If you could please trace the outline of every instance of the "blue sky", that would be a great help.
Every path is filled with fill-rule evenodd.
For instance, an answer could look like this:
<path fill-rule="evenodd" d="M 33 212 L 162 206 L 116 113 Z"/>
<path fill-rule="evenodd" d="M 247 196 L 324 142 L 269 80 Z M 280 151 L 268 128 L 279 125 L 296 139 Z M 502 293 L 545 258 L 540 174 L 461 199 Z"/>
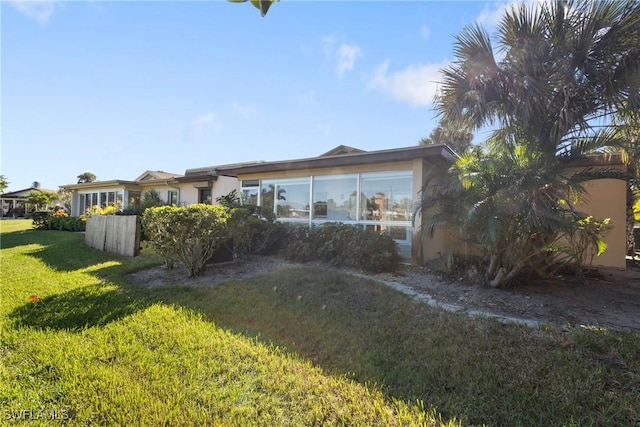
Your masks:
<path fill-rule="evenodd" d="M 61 185 L 75 183 L 79 174 L 92 171 L 101 180 L 119 179 L 132 180 L 147 169 L 181 173 L 190 168 L 257 160 L 271 161 L 317 156 L 340 144 L 371 150 L 413 146 L 438 123 L 431 106 L 441 68 L 451 60 L 455 33 L 476 20 L 491 31 L 506 2 L 452 1 L 377 1 L 308 1 L 284 0 L 273 5 L 264 19 L 249 3 L 235 4 L 224 1 L 103 2 L 99 1 L 1 1 L 1 173 L 11 182 L 7 191 L 19 190 L 38 180 L 44 188 L 56 189 Z"/>

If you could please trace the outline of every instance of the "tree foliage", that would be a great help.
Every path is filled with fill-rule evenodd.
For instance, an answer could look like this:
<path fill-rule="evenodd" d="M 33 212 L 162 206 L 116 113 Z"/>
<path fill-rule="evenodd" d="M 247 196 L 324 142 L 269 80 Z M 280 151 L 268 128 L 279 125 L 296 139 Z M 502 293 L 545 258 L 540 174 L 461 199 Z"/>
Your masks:
<path fill-rule="evenodd" d="M 273 3 L 280 0 L 227 0 L 233 3 L 244 3 L 248 1 L 250 1 L 253 6 L 260 10 L 261 14 L 262 17 L 266 16 L 267 12 Z"/>
<path fill-rule="evenodd" d="M 31 204 L 36 206 L 36 208 L 40 208 L 48 205 L 52 203 L 56 198 L 56 194 L 50 192 L 38 190 L 31 190 L 27 197 L 27 202 Z"/>
<path fill-rule="evenodd" d="M 621 177 L 618 172 L 607 170 L 586 170 L 570 176 L 565 167 L 573 160 L 614 143 L 619 138 L 611 127 L 604 126 L 621 105 L 636 112 L 640 106 L 640 3 L 633 1 L 557 1 L 512 6 L 501 19 L 496 36 L 498 56 L 493 47 L 494 39 L 479 25 L 467 26 L 456 38 L 453 63 L 442 71 L 442 80 L 435 108 L 447 127 L 477 130 L 487 126 L 495 128 L 486 144 L 487 150 L 477 149 L 462 156 L 440 179 L 442 186 L 424 186 L 422 210 L 432 215 L 426 226 L 428 232 L 441 225 L 451 226 L 481 248 L 484 263 L 480 266 L 485 282 L 493 286 L 505 286 L 521 273 L 544 275 L 554 271 L 565 239 L 602 250 L 601 235 L 607 231 L 606 221 L 597 219 L 585 222 L 586 217 L 573 209 L 573 204 L 583 192 L 580 183 L 587 179 Z M 573 247 L 565 259 L 570 259 L 581 268 L 577 255 L 586 251 Z"/>
<path fill-rule="evenodd" d="M 437 127 L 432 130 L 428 137 L 424 138 L 419 141 L 419 145 L 442 144 L 446 144 L 451 148 L 458 153 L 464 153 L 471 145 L 473 138 L 473 134 L 465 129 L 456 127 L 449 126 L 444 122 L 440 122 Z"/>
<path fill-rule="evenodd" d="M 83 183 L 90 183 L 96 181 L 97 178 L 96 175 L 90 172 L 85 172 L 77 176 L 78 180 L 77 182 L 78 184 Z"/>
<path fill-rule="evenodd" d="M 496 57 L 491 37 L 478 25 L 466 27 L 456 38 L 453 64 L 444 70 L 436 108 L 445 123 L 477 129 L 487 126 L 498 127 L 491 139 L 509 144 L 522 137 L 550 158 L 559 153 L 577 150 L 583 153 L 592 148 L 597 139 L 595 129 L 602 119 L 614 113 L 619 105 L 624 104 L 636 111 L 640 106 L 640 3 L 632 0 L 616 1 L 555 1 L 531 5 L 522 4 L 506 12 L 498 27 L 497 43 L 501 56 Z"/>
<path fill-rule="evenodd" d="M 4 175 L 0 175 L 0 194 L 4 193 L 4 190 L 8 187 L 9 183 L 9 182 L 5 176 Z"/>
<path fill-rule="evenodd" d="M 213 206 L 206 204 L 196 204 L 186 207 L 164 206 L 145 209 L 142 220 L 144 232 L 155 251 L 163 257 L 166 264 L 170 269 L 175 261 L 181 261 L 187 269 L 189 277 L 196 277 L 202 274 L 208 261 L 227 238 L 226 225 L 228 218 L 228 210 L 221 206 Z"/>
<path fill-rule="evenodd" d="M 613 124 L 617 138 L 616 142 L 608 148 L 608 152 L 614 155 L 619 155 L 626 166 L 627 180 L 627 255 L 634 256 L 636 243 L 635 239 L 634 230 L 636 220 L 635 205 L 640 206 L 640 110 L 635 110 L 624 105 L 622 105 L 613 119 Z"/>
<path fill-rule="evenodd" d="M 583 258 L 595 253 L 600 254 L 605 247 L 602 237 L 607 227 L 586 227 L 584 220 L 589 217 L 574 209 L 573 204 L 584 192 L 579 175 L 564 176 L 563 165 L 549 161 L 543 153 L 532 151 L 525 145 L 516 145 L 505 148 L 491 145 L 488 151 L 478 147 L 463 154 L 444 176 L 435 172 L 428 177 L 423 194 L 422 212 L 426 219 L 422 230 L 432 235 L 439 226 L 449 226 L 457 233 L 458 237 L 479 249 L 481 263 L 477 267 L 481 281 L 493 287 L 504 287 L 525 272 L 529 275 L 547 275 L 566 264 L 572 264 L 582 268 Z M 591 219 L 591 224 L 607 222 L 599 219 Z"/>

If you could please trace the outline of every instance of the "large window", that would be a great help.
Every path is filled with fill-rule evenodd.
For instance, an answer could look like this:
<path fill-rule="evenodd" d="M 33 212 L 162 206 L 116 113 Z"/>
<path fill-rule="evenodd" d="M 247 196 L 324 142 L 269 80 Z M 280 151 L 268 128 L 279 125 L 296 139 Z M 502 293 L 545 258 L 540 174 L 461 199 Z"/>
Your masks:
<path fill-rule="evenodd" d="M 81 193 L 79 196 L 80 207 L 79 212 L 81 214 L 85 213 L 93 207 L 97 205 L 103 208 L 107 206 L 115 206 L 121 209 L 123 200 L 123 191 L 109 191 L 107 192 L 103 192 Z"/>
<path fill-rule="evenodd" d="M 241 195 L 241 200 L 242 204 L 251 205 L 259 205 L 258 197 L 260 184 L 260 180 L 247 180 L 242 182 Z"/>
<path fill-rule="evenodd" d="M 412 219 L 413 201 L 412 171 L 391 171 L 370 173 L 320 176 L 296 178 L 242 181 L 242 203 L 247 204 L 256 204 L 273 209 L 278 218 L 282 218 L 326 221 L 350 221 L 384 223 L 410 223 Z"/>
<path fill-rule="evenodd" d="M 401 171 L 397 172 L 371 173 L 361 174 L 360 185 L 361 196 L 360 217 L 361 220 L 386 222 L 411 221 L 412 217 L 413 201 L 413 195 L 412 174 L 408 171 Z"/>
<path fill-rule="evenodd" d="M 310 205 L 310 180 L 308 177 L 300 178 L 276 180 L 265 180 L 262 184 L 262 206 L 273 206 L 277 218 L 302 219 L 309 219 Z"/>
<path fill-rule="evenodd" d="M 243 204 L 260 205 L 273 210 L 278 219 L 289 221 L 297 220 L 318 223 L 329 221 L 349 222 L 382 233 L 388 233 L 399 243 L 403 256 L 409 257 L 410 253 L 413 205 L 413 182 L 412 171 L 389 171 L 384 172 L 313 176 L 294 178 L 243 181 L 241 187 Z"/>
<path fill-rule="evenodd" d="M 357 219 L 357 175 L 351 175 L 318 176 L 313 178 L 313 219 L 323 219 L 331 221 L 351 221 Z"/>

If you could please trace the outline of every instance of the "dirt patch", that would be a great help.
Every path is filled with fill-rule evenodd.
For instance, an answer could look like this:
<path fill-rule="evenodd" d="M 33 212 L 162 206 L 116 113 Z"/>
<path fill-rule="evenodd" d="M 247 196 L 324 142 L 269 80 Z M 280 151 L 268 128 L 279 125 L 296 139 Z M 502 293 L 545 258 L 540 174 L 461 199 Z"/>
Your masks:
<path fill-rule="evenodd" d="M 396 274 L 365 275 L 352 271 L 340 270 L 347 273 L 367 277 L 384 283 L 427 303 L 452 311 L 463 312 L 473 316 L 477 315 L 493 317 L 506 322 L 515 322 L 535 326 L 548 324 L 563 327 L 568 325 L 576 326 L 602 327 L 618 330 L 640 332 L 640 266 L 630 262 L 627 271 L 604 269 L 582 281 L 568 275 L 561 275 L 552 280 L 531 282 L 512 289 L 495 289 L 443 278 L 429 269 L 412 266 L 403 266 Z M 212 286 L 225 281 L 254 277 L 284 268 L 289 268 L 299 265 L 273 257 L 253 257 L 248 261 L 210 264 L 202 277 L 192 279 L 186 278 L 186 271 L 182 266 L 170 271 L 161 266 L 127 275 L 131 282 L 150 287 L 172 285 L 201 286 Z"/>

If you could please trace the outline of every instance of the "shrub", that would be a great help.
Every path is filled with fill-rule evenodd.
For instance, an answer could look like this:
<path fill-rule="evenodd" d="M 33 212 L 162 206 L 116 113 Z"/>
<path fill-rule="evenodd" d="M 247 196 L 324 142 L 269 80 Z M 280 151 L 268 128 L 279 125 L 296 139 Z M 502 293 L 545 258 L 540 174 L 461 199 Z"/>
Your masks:
<path fill-rule="evenodd" d="M 393 271 L 397 268 L 400 258 L 397 245 L 391 236 L 382 234 L 351 225 L 339 223 L 326 223 L 321 225 L 309 227 L 305 225 L 292 225 L 287 228 L 287 246 L 284 253 L 287 259 L 304 262 L 314 260 L 318 260 L 336 266 L 347 266 L 373 273 L 387 271 Z"/>
<path fill-rule="evenodd" d="M 59 216 L 51 215 L 48 220 L 48 229 L 56 230 L 65 231 L 77 232 L 86 230 L 86 217 L 77 217 L 63 216 Z"/>
<path fill-rule="evenodd" d="M 137 215 L 141 216 L 147 208 L 164 206 L 168 204 L 162 199 L 162 198 L 159 192 L 154 189 L 143 192 L 141 200 L 135 202 L 130 204 L 125 208 L 121 210 L 116 214 L 120 215 Z"/>
<path fill-rule="evenodd" d="M 180 208 L 173 206 L 154 207 L 146 209 L 143 215 L 143 229 L 154 250 L 163 257 L 166 265 L 171 268 L 176 260 L 181 261 L 187 269 L 189 277 L 197 277 L 204 271 L 206 263 L 214 254 L 218 248 L 228 237 L 226 226 L 228 218 L 228 210 L 221 206 L 214 206 L 203 204 L 197 204 Z"/>
<path fill-rule="evenodd" d="M 252 206 L 237 207 L 229 209 L 228 232 L 229 240 L 227 244 L 230 248 L 234 259 L 240 258 L 255 254 L 265 254 L 274 252 L 279 246 L 283 236 L 283 224 L 275 222 L 275 217 L 272 211 L 267 210 L 260 207 Z"/>
<path fill-rule="evenodd" d="M 112 204 L 109 205 L 104 207 L 102 207 L 98 205 L 94 205 L 90 208 L 88 213 L 90 216 L 95 215 L 114 215 L 118 213 L 118 207 Z"/>
<path fill-rule="evenodd" d="M 63 210 L 58 210 L 54 213 L 47 211 L 37 211 L 33 213 L 33 228 L 41 230 L 54 230 L 75 232 L 80 231 L 85 231 L 86 227 L 86 217 L 71 217 Z"/>
<path fill-rule="evenodd" d="M 253 205 L 242 205 L 241 200 L 236 190 L 232 190 L 231 192 L 216 199 L 217 203 L 229 210 L 228 232 L 229 239 L 225 244 L 234 259 L 240 258 L 255 254 L 267 254 L 272 253 L 280 249 L 285 236 L 284 225 L 275 221 L 275 216 L 272 210 L 264 207 Z"/>

